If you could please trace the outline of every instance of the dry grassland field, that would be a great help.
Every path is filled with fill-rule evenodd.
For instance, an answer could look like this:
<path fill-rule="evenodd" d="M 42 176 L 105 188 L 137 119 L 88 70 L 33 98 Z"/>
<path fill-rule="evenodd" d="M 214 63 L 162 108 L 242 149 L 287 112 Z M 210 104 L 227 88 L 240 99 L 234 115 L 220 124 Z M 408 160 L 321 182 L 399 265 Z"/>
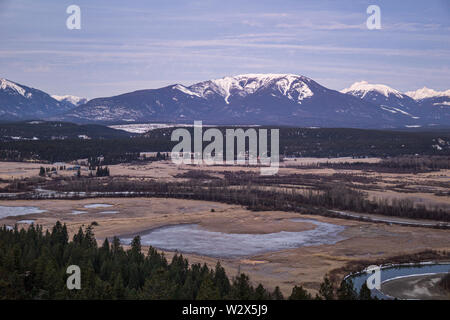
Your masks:
<path fill-rule="evenodd" d="M 298 212 L 286 210 L 249 210 L 246 206 L 212 201 L 181 199 L 166 197 L 103 197 L 72 199 L 9 200 L 4 197 L 0 201 L 0 225 L 26 227 L 32 222 L 50 229 L 58 220 L 66 224 L 71 237 L 81 226 L 85 227 L 95 222 L 94 232 L 99 244 L 106 238 L 118 236 L 123 240 L 140 234 L 143 242 L 143 251 L 147 252 L 148 242 L 157 241 L 157 248 L 164 251 L 169 260 L 178 249 L 192 263 L 206 263 L 212 268 L 219 260 L 230 276 L 242 272 L 249 275 L 252 282 L 262 284 L 272 290 L 278 285 L 286 296 L 294 285 L 301 285 L 312 293 L 316 293 L 324 276 L 335 270 L 363 260 L 373 261 L 430 250 L 450 251 L 450 234 L 448 229 L 440 229 L 423 226 L 410 226 L 391 223 L 352 220 L 328 216 L 306 211 Z M 282 163 L 277 177 L 300 177 L 301 183 L 263 185 L 265 190 L 274 191 L 281 188 L 301 192 L 315 188 L 314 182 L 338 183 L 365 192 L 366 199 L 407 199 L 415 205 L 424 205 L 428 208 L 439 208 L 450 215 L 450 200 L 449 193 L 450 170 L 444 170 L 420 173 L 387 173 L 371 171 L 325 168 L 311 168 L 307 166 L 325 161 L 323 159 L 306 158 L 302 159 L 291 159 Z M 94 178 L 109 183 L 113 181 L 125 181 L 132 184 L 154 182 L 185 184 L 224 180 L 231 173 L 259 174 L 259 168 L 239 166 L 206 166 L 174 165 L 170 160 L 144 163 L 109 165 L 111 176 L 107 178 Z M 38 179 L 40 164 L 0 162 L 1 187 L 6 187 L 16 179 Z M 353 212 L 362 216 L 406 222 L 440 223 L 429 219 L 414 219 Z M 42 187 L 60 177 L 73 180 L 73 172 L 60 171 L 55 176 L 43 178 L 34 187 Z M 222 236 L 230 243 L 223 253 L 207 252 L 212 247 L 207 241 L 220 241 Z M 240 241 L 249 247 L 249 251 L 240 251 L 234 247 Z M 351 162 L 349 158 L 325 160 L 332 163 Z M 363 159 L 369 163 L 377 163 L 379 158 Z M 200 172 L 208 176 L 200 178 L 194 178 Z M 82 169 L 82 177 L 89 173 Z M 194 237 L 192 241 L 184 237 Z"/>

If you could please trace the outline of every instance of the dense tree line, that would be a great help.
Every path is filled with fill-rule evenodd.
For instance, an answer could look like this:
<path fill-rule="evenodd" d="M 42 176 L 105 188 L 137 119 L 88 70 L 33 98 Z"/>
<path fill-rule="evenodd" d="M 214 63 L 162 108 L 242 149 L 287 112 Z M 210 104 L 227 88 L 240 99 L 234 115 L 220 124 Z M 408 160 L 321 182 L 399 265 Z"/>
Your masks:
<path fill-rule="evenodd" d="M 434 171 L 438 171 L 442 169 L 450 169 L 450 156 L 409 156 L 405 155 L 403 156 L 385 158 L 378 162 L 371 163 L 365 162 L 331 162 L 319 163 L 304 165 L 290 165 L 290 167 L 294 167 L 306 169 L 309 168 L 329 168 L 343 170 L 353 170 L 372 171 L 390 173 L 417 173 Z"/>
<path fill-rule="evenodd" d="M 128 139 L 98 139 L 84 140 L 78 139 L 56 140 L 22 141 L 18 141 L 0 142 L 0 160 L 9 161 L 14 161 L 35 160 L 52 162 L 68 162 L 80 159 L 85 159 L 103 157 L 102 163 L 106 165 L 136 161 L 140 160 L 140 152 L 155 151 L 166 152 L 171 150 L 171 145 L 170 138 L 156 140 L 145 138 L 130 138 Z"/>
<path fill-rule="evenodd" d="M 405 155 L 450 155 L 450 132 L 445 130 L 432 132 L 401 132 L 377 130 L 345 129 L 330 129 L 280 128 L 280 154 L 286 156 L 309 157 L 342 157 L 346 156 L 361 157 L 389 157 Z M 172 142 L 170 138 L 173 128 L 164 128 L 151 131 L 141 136 L 120 138 L 116 135 L 110 135 L 111 139 L 103 139 L 95 138 L 88 140 L 70 138 L 62 140 L 36 140 L 0 141 L 0 160 L 15 161 L 22 161 L 31 159 L 51 162 L 70 161 L 92 157 L 105 156 L 104 164 L 112 164 L 139 160 L 139 152 L 170 152 L 177 142 Z M 220 131 L 225 131 L 226 127 L 219 127 Z M 204 142 L 205 147 L 209 142 Z M 187 129 L 192 131 L 192 127 Z"/>
<path fill-rule="evenodd" d="M 287 155 L 305 157 L 345 157 L 349 156 L 358 157 L 389 157 L 405 155 L 450 155 L 450 131 L 446 130 L 438 131 L 417 131 L 413 132 L 403 131 L 373 130 L 341 128 L 322 128 L 318 129 L 298 128 L 280 128 L 280 152 Z"/>
<path fill-rule="evenodd" d="M 98 139 L 125 138 L 136 135 L 131 133 L 120 130 L 113 129 L 106 126 L 94 124 L 89 124 L 81 125 L 67 122 L 51 121 L 19 121 L 21 122 L 0 123 L 0 140 L 12 140 L 11 137 L 19 137 L 22 139 L 37 140 L 49 140 L 73 138 L 78 138 L 80 136 L 86 136 L 90 138 Z"/>
<path fill-rule="evenodd" d="M 103 167 L 102 166 L 98 166 L 96 170 L 96 175 L 97 177 L 101 177 L 110 176 L 110 171 L 108 167 L 107 166 Z"/>
<path fill-rule="evenodd" d="M 134 238 L 129 250 L 124 250 L 118 238 L 114 237 L 110 244 L 107 238 L 99 248 L 91 225 L 84 229 L 80 228 L 70 242 L 66 226 L 57 222 L 51 231 L 43 231 L 42 227 L 32 225 L 27 229 L 8 229 L 4 226 L 0 230 L 0 299 L 196 299 L 200 300 L 213 299 L 238 299 L 242 300 L 255 299 L 259 300 L 284 299 L 278 286 L 271 293 L 260 284 L 254 288 L 247 275 L 239 274 L 230 280 L 219 261 L 213 270 L 205 264 L 191 264 L 181 255 L 175 255 L 170 263 L 163 255 L 150 246 L 146 255 L 143 254 L 139 236 Z M 359 296 L 350 282 L 343 281 L 336 291 L 326 277 L 314 299 L 370 299 L 370 294 L 363 287 Z M 81 271 L 81 290 L 69 290 L 66 285 L 68 265 L 78 265 Z M 311 295 L 300 286 L 295 286 L 289 299 L 313 299 Z"/>
<path fill-rule="evenodd" d="M 364 193 L 339 184 L 333 184 L 325 186 L 320 190 L 309 190 L 304 193 L 300 193 L 295 190 L 266 190 L 257 185 L 250 182 L 246 184 L 239 184 L 235 181 L 232 185 L 225 180 L 217 180 L 201 183 L 195 180 L 191 180 L 182 184 L 169 182 L 149 181 L 129 181 L 125 179 L 118 179 L 110 178 L 107 184 L 103 182 L 90 179 L 72 180 L 68 183 L 48 182 L 46 188 L 54 190 L 72 192 L 130 192 L 129 196 L 141 192 L 147 193 L 147 196 L 179 198 L 201 200 L 215 201 L 246 206 L 250 209 L 259 211 L 272 210 L 292 211 L 308 213 L 323 213 L 325 209 L 344 210 L 357 212 L 418 219 L 428 219 L 440 221 L 450 221 L 450 216 L 446 210 L 442 208 L 429 209 L 421 205 L 416 205 L 411 201 L 407 199 L 391 200 L 370 200 L 365 197 Z"/>

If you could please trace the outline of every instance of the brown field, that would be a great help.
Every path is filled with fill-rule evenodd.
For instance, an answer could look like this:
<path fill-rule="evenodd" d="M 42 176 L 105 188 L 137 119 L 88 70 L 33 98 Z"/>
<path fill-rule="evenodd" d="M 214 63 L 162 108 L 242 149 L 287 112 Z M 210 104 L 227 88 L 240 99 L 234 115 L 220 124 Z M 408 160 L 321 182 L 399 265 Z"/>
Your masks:
<path fill-rule="evenodd" d="M 34 177 L 38 177 L 40 168 L 41 166 L 45 168 L 51 168 L 55 165 L 45 163 L 17 162 L 0 162 L 0 179 L 9 180 L 16 179 L 20 179 Z M 59 175 L 68 176 L 73 176 L 77 171 L 63 170 L 58 172 Z M 87 168 L 83 166 L 81 172 L 84 176 L 88 174 Z M 72 164 L 66 164 L 66 168 L 74 166 Z"/>

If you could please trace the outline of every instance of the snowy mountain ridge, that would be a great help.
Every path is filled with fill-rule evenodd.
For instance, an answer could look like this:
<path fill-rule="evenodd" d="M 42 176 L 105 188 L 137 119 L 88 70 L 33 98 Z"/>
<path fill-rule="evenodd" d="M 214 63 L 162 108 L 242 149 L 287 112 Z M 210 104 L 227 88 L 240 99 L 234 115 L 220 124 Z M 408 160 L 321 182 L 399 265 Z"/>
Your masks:
<path fill-rule="evenodd" d="M 253 94 L 261 90 L 274 87 L 283 95 L 300 104 L 302 100 L 313 96 L 313 91 L 307 86 L 310 79 L 302 76 L 291 74 L 241 74 L 243 75 L 229 76 L 218 79 L 210 80 L 201 82 L 188 87 L 176 88 L 197 96 L 206 99 L 214 95 L 218 95 L 222 96 L 226 103 L 230 103 L 229 99 L 234 95 L 242 97 Z"/>
<path fill-rule="evenodd" d="M 450 89 L 445 91 L 438 91 L 425 87 L 422 88 L 415 91 L 411 91 L 405 92 L 405 94 L 416 100 L 420 100 L 428 98 L 437 97 L 442 97 L 446 96 L 450 97 Z"/>

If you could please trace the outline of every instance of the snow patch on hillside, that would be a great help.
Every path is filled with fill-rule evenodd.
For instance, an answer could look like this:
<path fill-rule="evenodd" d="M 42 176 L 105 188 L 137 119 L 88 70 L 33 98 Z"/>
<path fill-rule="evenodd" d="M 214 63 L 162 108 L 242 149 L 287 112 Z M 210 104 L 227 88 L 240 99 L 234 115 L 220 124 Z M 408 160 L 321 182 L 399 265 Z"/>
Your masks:
<path fill-rule="evenodd" d="M 182 91 L 180 92 L 182 92 L 186 94 L 191 96 L 195 96 L 200 97 L 200 95 L 195 92 L 194 92 L 190 90 L 186 87 L 182 85 L 178 84 L 171 89 Z"/>
<path fill-rule="evenodd" d="M 83 104 L 87 102 L 87 99 L 85 98 L 80 97 L 71 95 L 65 95 L 61 96 L 57 95 L 52 95 L 51 97 L 58 101 L 63 102 L 65 101 L 70 103 L 76 106 Z"/>

